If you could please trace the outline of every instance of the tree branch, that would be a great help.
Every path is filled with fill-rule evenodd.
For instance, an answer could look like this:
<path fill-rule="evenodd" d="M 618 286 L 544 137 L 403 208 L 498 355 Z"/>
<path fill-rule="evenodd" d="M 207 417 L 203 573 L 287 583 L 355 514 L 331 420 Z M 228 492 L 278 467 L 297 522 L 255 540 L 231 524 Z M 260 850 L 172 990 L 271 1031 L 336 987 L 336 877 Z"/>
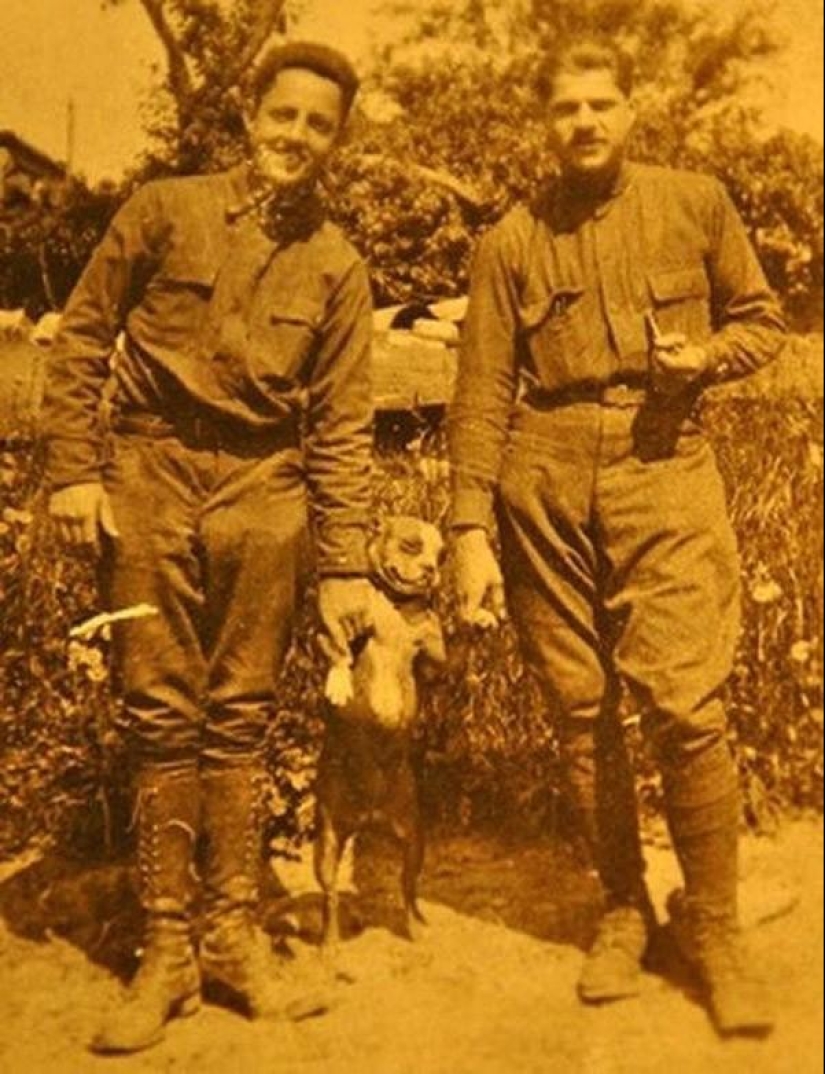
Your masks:
<path fill-rule="evenodd" d="M 283 24 L 286 6 L 286 0 L 259 0 L 255 6 L 256 10 L 247 45 L 240 57 L 237 67 L 239 72 L 244 72 L 253 64 L 261 51 L 275 31 L 284 28 Z"/>
<path fill-rule="evenodd" d="M 145 11 L 166 52 L 167 57 L 170 88 L 177 105 L 179 112 L 185 109 L 185 104 L 193 97 L 194 87 L 186 62 L 185 54 L 166 15 L 164 8 L 164 0 L 140 0 Z"/>

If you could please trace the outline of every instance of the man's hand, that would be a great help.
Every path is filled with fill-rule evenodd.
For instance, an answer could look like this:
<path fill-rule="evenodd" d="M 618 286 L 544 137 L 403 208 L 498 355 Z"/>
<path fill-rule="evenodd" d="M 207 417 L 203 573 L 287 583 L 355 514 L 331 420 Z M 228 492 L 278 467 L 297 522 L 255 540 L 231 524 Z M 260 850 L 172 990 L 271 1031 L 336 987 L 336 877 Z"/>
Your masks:
<path fill-rule="evenodd" d="M 678 333 L 657 336 L 652 355 L 654 388 L 663 394 L 678 394 L 690 387 L 709 370 L 709 358 L 706 348 L 690 343 L 685 335 Z"/>
<path fill-rule="evenodd" d="M 373 588 L 369 580 L 358 578 L 326 578 L 321 581 L 319 589 L 319 607 L 322 621 L 334 646 L 342 656 L 348 654 L 350 645 L 358 639 L 371 633 L 374 627 L 373 598 Z"/>
<path fill-rule="evenodd" d="M 88 483 L 68 487 L 52 494 L 49 505 L 49 512 L 57 527 L 58 535 L 63 542 L 73 548 L 90 548 L 99 553 L 101 533 L 115 540 L 119 535 L 109 498 L 101 483 Z"/>
<path fill-rule="evenodd" d="M 455 579 L 459 605 L 460 618 L 465 624 L 487 630 L 495 628 L 507 619 L 504 582 L 501 570 L 492 549 L 487 533 L 480 528 L 459 533 L 455 540 Z"/>

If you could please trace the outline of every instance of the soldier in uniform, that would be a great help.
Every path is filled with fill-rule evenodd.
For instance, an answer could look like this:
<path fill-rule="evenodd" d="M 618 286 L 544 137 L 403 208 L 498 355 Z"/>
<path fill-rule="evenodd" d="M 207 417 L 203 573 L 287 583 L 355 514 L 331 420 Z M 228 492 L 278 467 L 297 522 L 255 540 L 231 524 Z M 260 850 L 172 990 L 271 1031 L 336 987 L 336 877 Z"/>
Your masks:
<path fill-rule="evenodd" d="M 107 599 L 114 610 L 150 605 L 157 614 L 119 626 L 115 639 L 116 663 L 124 698 L 123 728 L 136 763 L 141 897 L 148 925 L 141 964 L 124 1004 L 103 1028 L 92 1047 L 103 1052 L 134 1052 L 158 1041 L 169 1018 L 198 1009 L 202 977 L 232 989 L 254 1016 L 279 1012 L 284 1003 L 264 939 L 254 926 L 261 848 L 264 735 L 277 702 L 277 678 L 290 641 L 308 525 L 311 520 L 320 580 L 320 610 L 328 631 L 341 650 L 370 627 L 366 548 L 370 491 L 372 412 L 370 376 L 371 296 L 366 267 L 338 230 L 327 221 L 315 185 L 341 135 L 358 89 L 357 75 L 342 54 L 320 46 L 293 43 L 269 54 L 256 73 L 248 119 L 250 155 L 244 164 L 223 174 L 151 182 L 138 191 L 118 213 L 69 301 L 53 361 L 45 405 L 52 516 L 67 543 L 100 550 Z M 123 331 L 126 345 L 116 364 L 110 444 L 100 431 L 100 406 L 116 338 Z M 196 848 L 201 841 L 204 926 L 198 958 L 192 932 Z"/>
<path fill-rule="evenodd" d="M 784 321 L 729 196 L 714 178 L 632 163 L 626 149 L 633 126 L 632 64 L 610 46 L 595 41 L 560 50 L 547 80 L 549 134 L 561 171 L 537 205 L 518 208 L 483 239 L 475 262 L 458 389 L 451 422 L 457 579 L 464 617 L 474 623 L 510 608 L 526 660 L 536 669 L 556 712 L 569 794 L 603 883 L 607 908 L 578 986 L 584 1002 L 603 1003 L 636 994 L 654 917 L 646 888 L 632 776 L 618 712 L 622 683 L 628 685 L 644 714 L 643 726 L 662 767 L 668 821 L 686 885 L 670 905 L 674 933 L 699 974 L 714 1021 L 723 1034 L 768 1032 L 772 1019 L 742 952 L 737 913 L 738 774 L 728 743 L 723 694 L 739 633 L 739 561 L 720 476 L 701 426 L 699 406 L 704 389 L 750 374 L 773 359 L 783 347 Z M 496 523 L 501 542 L 501 569 L 491 543 Z"/>

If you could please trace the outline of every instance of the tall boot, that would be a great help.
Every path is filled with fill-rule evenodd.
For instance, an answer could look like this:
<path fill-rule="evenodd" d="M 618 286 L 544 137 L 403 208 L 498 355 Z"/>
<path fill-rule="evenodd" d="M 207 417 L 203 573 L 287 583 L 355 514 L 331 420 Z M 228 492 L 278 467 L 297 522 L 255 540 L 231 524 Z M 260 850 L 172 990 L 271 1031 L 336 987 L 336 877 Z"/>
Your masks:
<path fill-rule="evenodd" d="M 172 765 L 146 765 L 137 777 L 138 859 L 141 903 L 146 916 L 145 944 L 138 970 L 120 1007 L 107 1019 L 90 1046 L 92 1051 L 103 1054 L 127 1054 L 147 1049 L 163 1040 L 165 1024 L 173 1017 L 196 1014 L 201 1002 L 200 975 L 191 937 L 191 913 L 194 891 L 194 854 L 200 820 L 200 782 L 195 763 Z"/>
<path fill-rule="evenodd" d="M 289 997 L 268 938 L 256 923 L 260 892 L 260 874 L 262 862 L 263 810 L 266 778 L 262 765 L 251 761 L 231 767 L 207 767 L 202 774 L 204 793 L 204 829 L 207 839 L 207 854 L 204 878 L 205 908 L 205 928 L 201 946 L 201 963 L 205 979 L 224 988 L 244 1005 L 252 1018 L 301 1018 L 324 1012 L 328 1005 L 323 997 Z"/>
<path fill-rule="evenodd" d="M 570 725 L 564 748 L 569 787 L 592 863 L 600 877 L 605 899 L 605 910 L 594 943 L 586 957 L 578 983 L 579 997 L 586 1003 L 603 1004 L 633 997 L 639 994 L 643 961 L 656 923 L 654 912 L 645 881 L 645 866 L 640 837 L 634 777 L 623 730 L 617 718 L 602 720 L 596 728 Z"/>
<path fill-rule="evenodd" d="M 723 740 L 695 755 L 673 760 L 663 768 L 669 828 L 684 875 L 685 890 L 672 896 L 669 902 L 672 934 L 685 959 L 696 970 L 714 1023 L 722 1036 L 740 1035 L 767 1036 L 773 1029 L 773 1019 L 763 984 L 754 977 L 742 941 L 738 912 L 739 827 L 741 806 L 736 767 L 727 743 Z"/>

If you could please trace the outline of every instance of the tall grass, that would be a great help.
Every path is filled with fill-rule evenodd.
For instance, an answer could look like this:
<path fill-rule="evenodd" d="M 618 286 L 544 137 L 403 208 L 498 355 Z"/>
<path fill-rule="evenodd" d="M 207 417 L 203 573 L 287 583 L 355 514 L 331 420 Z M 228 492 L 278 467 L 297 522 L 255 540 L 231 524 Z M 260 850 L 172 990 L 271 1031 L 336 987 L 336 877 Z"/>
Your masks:
<path fill-rule="evenodd" d="M 752 820 L 760 821 L 771 807 L 822 807 L 823 747 L 823 466 L 821 389 L 801 392 L 791 365 L 783 388 L 777 381 L 770 393 L 724 392 L 707 403 L 707 421 L 729 489 L 732 513 L 742 548 L 746 617 L 736 670 L 730 689 L 730 707 Z M 103 652 L 67 641 L 70 627 L 98 610 L 91 562 L 64 555 L 56 546 L 37 493 L 38 459 L 29 449 L 0 454 L 0 857 L 42 838 L 85 848 L 118 843 L 129 811 L 125 756 L 111 732 L 116 703 L 112 695 Z M 449 823 L 510 819 L 542 829 L 555 824 L 558 786 L 553 721 L 521 664 L 511 631 L 494 638 L 469 639 L 456 628 L 448 595 L 443 608 L 451 643 L 451 661 L 440 680 L 428 686 L 422 729 L 426 800 L 431 813 Z M 298 635 L 281 694 L 281 713 L 270 735 L 273 828 L 285 839 L 299 838 L 311 825 L 311 785 L 321 729 L 319 706 L 321 672 L 314 648 L 314 619 L 308 611 Z M 385 435 L 379 448 L 375 484 L 376 511 L 409 511 L 441 523 L 448 507 L 448 478 L 441 433 L 424 427 L 419 437 Z M 655 802 L 655 780 L 647 773 L 641 783 L 649 799 Z"/>

